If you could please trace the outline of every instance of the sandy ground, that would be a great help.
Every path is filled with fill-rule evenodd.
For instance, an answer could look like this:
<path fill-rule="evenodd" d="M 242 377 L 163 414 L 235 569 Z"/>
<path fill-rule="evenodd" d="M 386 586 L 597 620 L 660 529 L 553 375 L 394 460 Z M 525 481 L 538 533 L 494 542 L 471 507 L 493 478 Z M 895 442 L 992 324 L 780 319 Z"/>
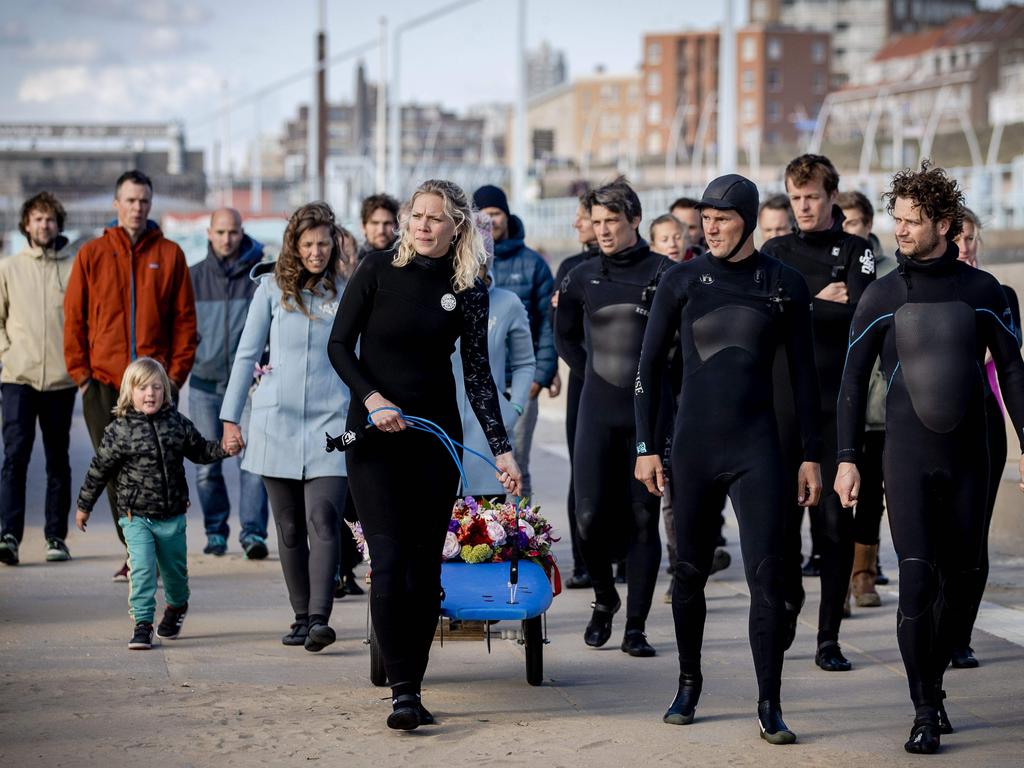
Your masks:
<path fill-rule="evenodd" d="M 279 644 L 291 618 L 275 550 L 265 562 L 246 562 L 232 539 L 229 556 L 202 556 L 203 534 L 199 511 L 190 513 L 191 610 L 181 637 L 146 652 L 128 652 L 127 586 L 109 581 L 121 560 L 107 509 L 98 509 L 88 533 L 68 538 L 75 560 L 65 564 L 44 564 L 40 504 L 42 458 L 38 449 L 32 471 L 31 514 L 19 568 L 0 568 L 0 766 L 295 766 L 321 762 L 347 766 L 507 764 L 566 766 L 680 765 L 775 766 L 858 766 L 920 764 L 901 750 L 913 716 L 895 640 L 895 595 L 889 591 L 882 608 L 858 611 L 843 627 L 843 646 L 856 668 L 850 673 L 824 673 L 812 664 L 818 589 L 812 580 L 796 643 L 787 658 L 783 688 L 786 719 L 800 738 L 795 747 L 771 747 L 759 739 L 755 719 L 756 692 L 746 634 L 747 599 L 733 520 L 726 531 L 735 563 L 708 585 L 709 615 L 704 648 L 705 691 L 693 726 L 664 726 L 660 716 L 674 694 L 677 671 L 670 608 L 660 601 L 668 580 L 661 577 L 648 635 L 660 654 L 652 659 L 632 659 L 618 650 L 622 619 L 605 649 L 587 649 L 581 637 L 593 595 L 571 590 L 557 598 L 548 616 L 544 685 L 527 686 L 522 648 L 512 640 L 495 639 L 490 654 L 482 641 L 435 644 L 423 698 L 440 723 L 405 735 L 386 731 L 387 692 L 369 683 L 365 596 L 337 600 L 332 621 L 340 640 L 318 655 Z M 952 671 L 947 675 L 948 709 L 957 729 L 930 764 L 966 766 L 1018 766 L 1024 764 L 1024 655 L 1020 646 L 979 630 L 973 643 L 984 665 L 976 671 Z M 542 418 L 534 462 L 536 492 L 558 528 L 566 530 L 563 493 L 567 472 L 560 423 Z M 1012 626 L 1024 626 L 1018 602 L 1024 564 L 997 562 L 990 599 L 999 600 Z M 80 481 L 91 453 L 80 422 L 75 425 L 74 475 Z M 885 565 L 896 575 L 892 549 L 886 548 Z M 566 542 L 558 550 L 564 564 L 569 560 Z"/>

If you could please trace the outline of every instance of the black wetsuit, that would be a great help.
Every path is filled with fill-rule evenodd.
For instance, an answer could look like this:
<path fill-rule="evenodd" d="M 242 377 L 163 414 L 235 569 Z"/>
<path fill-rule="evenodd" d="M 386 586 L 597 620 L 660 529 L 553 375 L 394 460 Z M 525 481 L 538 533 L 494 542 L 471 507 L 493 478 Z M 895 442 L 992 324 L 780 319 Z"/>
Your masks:
<path fill-rule="evenodd" d="M 845 282 L 850 300 L 845 304 L 813 298 L 813 325 L 815 357 L 821 401 L 821 419 L 823 446 L 821 471 L 823 487 L 820 505 L 810 510 L 814 550 L 820 555 L 821 593 L 818 622 L 818 645 L 837 641 L 852 570 L 854 549 L 853 511 L 842 508 L 833 489 L 835 478 L 835 404 L 842 374 L 850 323 L 860 296 L 875 276 L 874 259 L 869 242 L 842 230 L 843 215 L 839 206 L 833 206 L 833 227 L 820 232 L 796 232 L 772 239 L 764 244 L 763 251 L 797 270 L 804 277 L 812 298 L 831 282 Z M 788 476 L 796 472 L 800 461 L 801 443 L 789 393 L 788 370 L 784 353 L 780 350 L 774 372 L 777 414 Z M 786 535 L 786 599 L 791 611 L 802 606 L 804 594 L 800 569 L 801 551 L 800 525 L 804 510 L 790 502 Z"/>
<path fill-rule="evenodd" d="M 868 381 L 874 359 L 881 355 L 881 368 L 889 381 L 886 403 L 885 491 L 892 538 L 901 568 L 897 635 L 915 707 L 933 710 L 938 706 L 943 672 L 949 661 L 951 645 L 970 619 L 979 580 L 989 483 L 989 467 L 984 360 L 986 347 L 992 352 L 1005 402 L 1020 438 L 1024 427 L 1024 369 L 1005 295 L 992 275 L 957 261 L 958 247 L 950 242 L 942 258 L 920 263 L 896 254 L 901 266 L 865 291 L 851 326 L 849 350 L 838 406 L 838 461 L 858 462 Z"/>
<path fill-rule="evenodd" d="M 579 547 L 579 539 L 576 528 L 575 495 L 572 473 L 572 466 L 578 413 L 584 378 L 570 370 L 566 386 L 566 414 L 565 425 L 570 464 L 570 479 L 567 500 L 567 510 L 569 522 L 574 575 L 579 575 L 585 572 L 582 553 Z M 581 253 L 568 257 L 561 262 L 556 273 L 554 284 L 557 290 L 571 270 L 600 253 L 596 243 L 591 243 Z M 555 326 L 554 308 L 552 314 L 552 328 Z"/>
<path fill-rule="evenodd" d="M 636 441 L 633 414 L 633 386 L 648 316 L 661 275 L 673 262 L 650 251 L 647 243 L 640 239 L 635 246 L 613 255 L 590 259 L 573 270 L 561 283 L 556 320 L 556 347 L 571 369 L 583 378 L 573 464 L 577 524 L 581 549 L 594 587 L 597 604 L 613 610 L 619 600 L 614 581 L 612 564 L 625 554 L 627 560 L 628 599 L 626 631 L 643 629 L 651 606 L 661 555 L 658 527 L 660 501 L 634 478 Z"/>
<path fill-rule="evenodd" d="M 672 606 L 682 674 L 698 676 L 706 610 L 704 592 L 719 531 L 719 516 L 726 494 L 731 498 L 739 525 L 745 574 L 751 595 L 749 634 L 761 701 L 778 702 L 784 651 L 780 632 L 783 616 L 782 556 L 784 508 L 791 504 L 797 488 L 797 475 L 784 470 L 773 403 L 772 366 L 779 343 L 788 350 L 794 385 L 789 394 L 798 412 L 805 461 L 818 461 L 820 449 L 818 430 L 818 390 L 814 372 L 809 293 L 799 273 L 758 252 L 739 262 L 728 262 L 706 254 L 672 268 L 662 280 L 647 328 L 636 386 L 637 452 L 650 455 L 662 379 L 677 330 L 681 345 L 683 381 L 673 440 L 673 507 L 678 553 Z"/>
<path fill-rule="evenodd" d="M 330 361 L 354 394 L 347 418 L 349 429 L 366 425 L 367 410 L 363 403 L 370 394 L 378 392 L 406 413 L 436 422 L 456 441 L 461 441 L 462 429 L 450 359 L 459 336 L 467 394 L 495 455 L 510 451 L 489 366 L 487 346 L 488 294 L 482 283 L 457 294 L 452 286 L 453 264 L 451 255 L 434 260 L 419 256 L 401 269 L 392 265 L 392 252 L 372 252 L 363 258 L 346 287 L 328 346 Z M 408 429 L 397 434 L 370 430 L 346 453 L 349 483 L 373 562 L 372 619 L 395 695 L 419 692 L 440 608 L 440 557 L 459 482 L 458 469 L 438 439 L 426 433 Z"/>

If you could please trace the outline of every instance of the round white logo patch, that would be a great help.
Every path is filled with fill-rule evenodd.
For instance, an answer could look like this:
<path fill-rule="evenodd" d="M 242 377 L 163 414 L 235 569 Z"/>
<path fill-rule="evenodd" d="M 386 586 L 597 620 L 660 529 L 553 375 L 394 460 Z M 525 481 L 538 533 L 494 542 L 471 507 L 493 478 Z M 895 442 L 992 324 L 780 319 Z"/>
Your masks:
<path fill-rule="evenodd" d="M 453 311 L 456 307 L 456 299 L 454 295 L 450 293 L 446 293 L 441 299 L 441 305 L 444 310 L 449 311 Z"/>

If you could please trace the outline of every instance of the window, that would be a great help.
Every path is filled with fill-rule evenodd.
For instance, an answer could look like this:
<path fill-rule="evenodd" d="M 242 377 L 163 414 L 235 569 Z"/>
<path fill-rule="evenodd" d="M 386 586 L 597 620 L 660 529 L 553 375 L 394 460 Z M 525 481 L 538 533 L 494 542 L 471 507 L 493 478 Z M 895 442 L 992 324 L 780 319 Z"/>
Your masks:
<path fill-rule="evenodd" d="M 775 123 L 780 121 L 782 116 L 782 109 L 780 103 L 777 101 L 770 101 L 767 106 L 768 122 Z"/>
<path fill-rule="evenodd" d="M 753 91 L 755 88 L 755 72 L 750 69 L 744 69 L 742 77 L 742 90 L 746 92 Z"/>
<path fill-rule="evenodd" d="M 814 41 L 811 48 L 812 60 L 816 63 L 824 63 L 826 56 L 826 47 L 824 41 Z"/>
<path fill-rule="evenodd" d="M 604 135 L 618 135 L 621 131 L 621 117 L 617 114 L 605 114 L 601 116 L 600 125 L 600 133 Z"/>
<path fill-rule="evenodd" d="M 619 89 L 617 85 L 606 84 L 601 86 L 600 94 L 601 100 L 607 103 L 617 103 L 619 99 Z"/>
<path fill-rule="evenodd" d="M 742 117 L 744 121 L 753 122 L 756 116 L 756 103 L 754 99 L 750 98 L 745 98 L 742 102 Z"/>
<path fill-rule="evenodd" d="M 813 92 L 817 94 L 825 93 L 826 87 L 826 80 L 824 72 L 820 70 L 818 70 L 813 73 L 812 79 L 813 85 Z"/>
<path fill-rule="evenodd" d="M 658 42 L 649 42 L 647 49 L 647 59 L 649 64 L 654 65 L 660 64 L 662 52 L 661 44 Z"/>
<path fill-rule="evenodd" d="M 648 104 L 647 117 L 647 121 L 649 125 L 660 125 L 662 118 L 661 104 L 657 101 L 653 101 Z"/>
<path fill-rule="evenodd" d="M 662 137 L 660 132 L 652 132 L 647 137 L 647 153 L 653 155 L 661 154 L 663 150 L 662 143 Z"/>
<path fill-rule="evenodd" d="M 661 78 L 659 72 L 649 72 L 647 79 L 647 94 L 656 95 L 661 92 Z"/>
<path fill-rule="evenodd" d="M 742 60 L 745 62 L 751 62 L 756 60 L 757 54 L 757 39 L 751 36 L 748 36 L 743 39 L 742 48 Z"/>
<path fill-rule="evenodd" d="M 769 38 L 767 42 L 767 57 L 771 60 L 776 61 L 782 59 L 782 41 L 776 38 Z"/>
<path fill-rule="evenodd" d="M 766 75 L 766 83 L 768 91 L 777 92 L 782 90 L 783 82 L 781 70 L 774 68 L 768 68 Z"/>

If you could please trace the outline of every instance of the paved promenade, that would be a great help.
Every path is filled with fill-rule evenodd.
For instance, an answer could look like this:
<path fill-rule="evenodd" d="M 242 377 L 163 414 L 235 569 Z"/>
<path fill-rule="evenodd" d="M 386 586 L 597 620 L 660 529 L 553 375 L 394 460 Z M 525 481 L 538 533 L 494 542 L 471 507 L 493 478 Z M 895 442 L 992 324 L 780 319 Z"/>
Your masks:
<path fill-rule="evenodd" d="M 386 731 L 387 691 L 369 684 L 365 596 L 336 601 L 332 621 L 340 641 L 317 655 L 278 642 L 291 619 L 272 533 L 270 559 L 248 563 L 240 555 L 235 514 L 228 556 L 206 557 L 199 509 L 189 513 L 191 609 L 181 638 L 142 652 L 128 652 L 127 586 L 109 580 L 122 561 L 107 506 L 98 507 L 87 534 L 72 533 L 68 541 L 75 560 L 65 564 L 43 563 L 41 496 L 43 456 L 38 447 L 31 470 L 30 517 L 19 568 L 0 567 L 0 766 L 342 766 L 464 766 L 477 764 L 549 766 L 869 766 L 890 765 L 1021 766 L 1024 755 L 1024 561 L 997 560 L 974 642 L 981 668 L 947 673 L 948 711 L 958 733 L 943 739 L 943 753 L 930 759 L 906 755 L 901 748 L 913 719 L 895 638 L 895 583 L 883 593 L 883 608 L 859 610 L 843 627 L 842 644 L 855 669 L 848 673 L 824 673 L 812 664 L 818 585 L 808 580 L 808 603 L 784 671 L 784 712 L 800 741 L 793 747 L 772 747 L 759 740 L 755 718 L 756 692 L 746 632 L 747 602 L 734 519 L 726 531 L 734 563 L 709 584 L 704 659 L 705 690 L 695 724 L 681 728 L 661 724 L 661 715 L 674 693 L 677 672 L 670 607 L 660 601 L 668 580 L 662 575 L 648 630 L 659 654 L 653 659 L 632 659 L 617 650 L 624 619 L 617 617 L 613 639 L 603 650 L 588 649 L 581 641 L 592 595 L 569 590 L 557 598 L 549 614 L 544 685 L 527 686 L 522 648 L 510 640 L 494 639 L 490 655 L 483 642 L 451 642 L 434 649 L 424 695 L 440 724 L 405 735 Z M 534 457 L 536 495 L 559 530 L 565 532 L 564 488 L 567 476 L 562 428 L 554 408 L 540 420 Z M 73 437 L 74 482 L 81 482 L 91 451 L 79 413 Z M 883 565 L 895 577 L 892 545 L 883 544 Z M 567 536 L 557 551 L 564 563 L 569 561 Z"/>

